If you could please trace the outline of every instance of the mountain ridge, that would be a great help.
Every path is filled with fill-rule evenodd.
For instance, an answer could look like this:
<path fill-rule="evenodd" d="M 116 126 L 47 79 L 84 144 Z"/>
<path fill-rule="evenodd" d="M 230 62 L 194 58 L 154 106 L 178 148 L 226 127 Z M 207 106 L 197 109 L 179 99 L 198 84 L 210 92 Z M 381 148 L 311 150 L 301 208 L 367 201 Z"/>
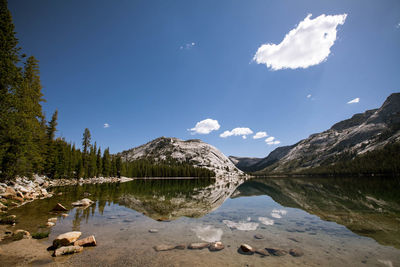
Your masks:
<path fill-rule="evenodd" d="M 307 169 L 335 163 L 341 157 L 350 155 L 354 158 L 374 150 L 381 149 L 388 144 L 400 142 L 400 93 L 392 93 L 385 101 L 380 108 L 376 109 L 368 110 L 362 113 L 354 114 L 351 118 L 336 123 L 329 129 L 319 133 L 312 134 L 308 137 L 290 146 L 279 147 L 274 150 L 266 157 L 251 165 L 245 166 L 245 169 L 250 169 L 254 172 L 265 173 L 284 173 L 302 171 Z"/>

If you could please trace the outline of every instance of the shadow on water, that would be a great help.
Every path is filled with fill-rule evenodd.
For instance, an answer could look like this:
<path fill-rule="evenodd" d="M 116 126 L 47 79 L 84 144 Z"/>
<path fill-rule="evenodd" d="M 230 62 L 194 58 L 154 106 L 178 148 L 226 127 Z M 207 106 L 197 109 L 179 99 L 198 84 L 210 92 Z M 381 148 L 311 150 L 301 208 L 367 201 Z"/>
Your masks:
<path fill-rule="evenodd" d="M 301 209 L 311 214 L 317 215 L 323 220 L 332 221 L 345 226 L 353 232 L 359 235 L 372 238 L 382 245 L 393 246 L 400 249 L 400 178 L 368 177 L 360 177 L 358 178 L 262 178 L 252 179 L 239 186 L 233 196 L 236 197 L 246 196 L 267 195 L 283 206 Z"/>

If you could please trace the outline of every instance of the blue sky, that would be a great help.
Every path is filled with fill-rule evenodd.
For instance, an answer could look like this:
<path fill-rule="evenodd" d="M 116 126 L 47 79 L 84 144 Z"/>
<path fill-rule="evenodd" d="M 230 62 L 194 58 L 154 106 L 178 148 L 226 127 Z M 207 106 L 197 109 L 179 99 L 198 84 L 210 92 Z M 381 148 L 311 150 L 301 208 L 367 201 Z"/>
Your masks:
<path fill-rule="evenodd" d="M 372 1 L 368 0 L 352 1 L 235 1 L 100 1 L 11 0 L 9 4 L 22 51 L 39 59 L 46 103 L 44 109 L 48 118 L 57 108 L 59 112 L 58 135 L 79 145 L 84 128 L 90 128 L 93 139 L 104 148 L 109 146 L 112 153 L 138 146 L 160 136 L 178 137 L 183 139 L 198 138 L 215 146 L 228 155 L 264 157 L 278 146 L 293 144 L 313 133 L 328 129 L 334 123 L 366 110 L 379 107 L 389 94 L 400 91 L 400 1 Z M 268 136 L 257 139 L 252 138 L 258 132 L 266 132 Z M 210 119 L 199 128 L 194 126 L 205 119 Z M 325 33 L 324 40 L 314 38 Z M 264 53 L 256 53 L 263 44 Z M 358 97 L 358 103 L 347 104 Z M 293 30 L 293 39 L 286 35 Z"/>

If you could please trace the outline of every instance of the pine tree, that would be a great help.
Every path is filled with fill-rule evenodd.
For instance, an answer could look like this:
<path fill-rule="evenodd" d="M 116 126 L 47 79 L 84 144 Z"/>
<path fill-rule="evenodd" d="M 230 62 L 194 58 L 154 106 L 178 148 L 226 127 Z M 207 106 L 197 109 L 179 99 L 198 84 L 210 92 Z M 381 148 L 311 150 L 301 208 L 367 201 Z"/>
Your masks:
<path fill-rule="evenodd" d="M 56 149 L 54 140 L 57 124 L 58 115 L 58 111 L 56 110 L 53 114 L 51 119 L 47 126 L 46 133 L 47 140 L 46 149 L 46 154 L 45 156 L 46 160 L 45 167 L 45 171 L 49 177 L 53 178 L 55 174 L 56 170 Z"/>
<path fill-rule="evenodd" d="M 102 175 L 103 169 L 102 158 L 101 153 L 101 149 L 99 146 L 97 153 L 97 161 L 96 163 L 97 167 L 97 171 L 96 176 L 99 177 Z"/>
<path fill-rule="evenodd" d="M 89 150 L 91 147 L 91 136 L 90 132 L 88 128 L 85 128 L 83 135 L 82 142 L 83 155 L 82 156 L 84 172 L 84 176 L 85 178 L 88 177 L 89 173 L 89 162 L 90 160 L 88 154 Z"/>
<path fill-rule="evenodd" d="M 104 150 L 103 159 L 103 172 L 104 177 L 109 177 L 111 173 L 111 161 L 110 157 L 109 148 L 108 148 Z"/>

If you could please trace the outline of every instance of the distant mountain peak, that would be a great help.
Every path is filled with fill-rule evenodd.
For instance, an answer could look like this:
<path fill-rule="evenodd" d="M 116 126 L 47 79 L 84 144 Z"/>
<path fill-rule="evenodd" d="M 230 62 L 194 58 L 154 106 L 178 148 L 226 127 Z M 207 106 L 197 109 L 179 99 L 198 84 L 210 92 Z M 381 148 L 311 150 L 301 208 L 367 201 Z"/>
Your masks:
<path fill-rule="evenodd" d="M 180 162 L 186 162 L 192 164 L 193 166 L 206 168 L 212 170 L 216 173 L 217 177 L 235 175 L 243 175 L 243 172 L 236 167 L 223 153 L 213 146 L 204 142 L 199 139 L 182 140 L 174 137 L 164 137 L 164 136 L 155 139 L 143 145 L 119 153 L 122 157 L 123 160 L 135 160 L 145 158 L 150 158 L 156 161 L 162 161 L 171 158 Z"/>

